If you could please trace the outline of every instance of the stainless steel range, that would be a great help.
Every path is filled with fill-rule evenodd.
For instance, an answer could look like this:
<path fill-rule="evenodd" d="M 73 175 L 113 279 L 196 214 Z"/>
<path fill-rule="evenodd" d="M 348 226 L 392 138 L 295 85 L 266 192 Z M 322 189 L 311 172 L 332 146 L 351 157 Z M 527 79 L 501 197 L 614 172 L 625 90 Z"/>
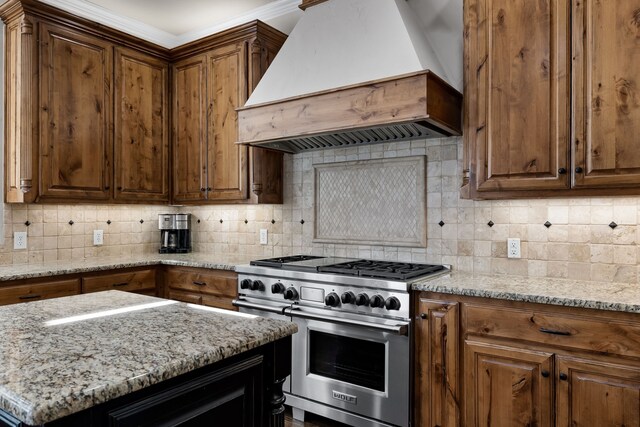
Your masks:
<path fill-rule="evenodd" d="M 284 385 L 287 403 L 293 407 L 294 418 L 304 421 L 304 411 L 310 411 L 355 426 L 410 426 L 410 285 L 413 281 L 448 271 L 444 266 L 436 265 L 307 256 L 293 256 L 254 261 L 248 265 L 237 267 L 239 292 L 239 298 L 233 302 L 241 311 L 274 318 L 287 319 L 297 323 L 299 330 L 293 337 L 291 376 Z"/>

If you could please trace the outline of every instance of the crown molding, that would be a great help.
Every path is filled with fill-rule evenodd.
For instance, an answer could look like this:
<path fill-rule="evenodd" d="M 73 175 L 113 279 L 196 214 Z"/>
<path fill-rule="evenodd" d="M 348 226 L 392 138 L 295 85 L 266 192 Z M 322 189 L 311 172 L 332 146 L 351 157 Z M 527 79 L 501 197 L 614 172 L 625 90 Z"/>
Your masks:
<path fill-rule="evenodd" d="M 123 32 L 166 48 L 171 49 L 250 21 L 257 20 L 263 21 L 276 18 L 294 12 L 299 11 L 298 6 L 300 0 L 278 0 L 266 5 L 235 16 L 228 20 L 208 27 L 176 35 L 131 18 L 119 15 L 100 6 L 83 0 L 38 0 L 43 3 Z"/>

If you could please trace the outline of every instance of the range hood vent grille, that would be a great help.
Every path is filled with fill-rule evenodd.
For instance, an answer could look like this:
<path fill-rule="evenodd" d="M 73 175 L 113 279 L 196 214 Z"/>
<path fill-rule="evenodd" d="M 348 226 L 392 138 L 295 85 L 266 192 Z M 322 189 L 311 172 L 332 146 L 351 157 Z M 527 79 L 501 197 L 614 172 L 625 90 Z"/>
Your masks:
<path fill-rule="evenodd" d="M 402 141 L 425 138 L 443 137 L 447 135 L 429 128 L 425 125 L 416 123 L 409 123 L 390 126 L 383 126 L 359 130 L 348 131 L 338 134 L 331 134 L 319 135 L 297 138 L 292 138 L 288 140 L 276 141 L 260 144 L 263 147 L 295 154 L 304 151 L 318 150 L 327 148 L 348 147 L 373 144 L 377 143 Z"/>

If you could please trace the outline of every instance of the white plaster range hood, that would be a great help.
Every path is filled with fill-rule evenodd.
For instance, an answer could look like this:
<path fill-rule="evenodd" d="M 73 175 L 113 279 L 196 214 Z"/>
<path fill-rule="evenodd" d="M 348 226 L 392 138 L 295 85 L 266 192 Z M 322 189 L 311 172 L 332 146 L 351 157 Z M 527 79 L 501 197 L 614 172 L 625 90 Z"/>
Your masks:
<path fill-rule="evenodd" d="M 462 95 L 444 80 L 444 72 L 413 11 L 404 0 L 327 0 L 307 9 L 245 105 L 238 110 L 239 130 L 239 143 L 269 148 L 293 153 L 307 150 L 381 142 L 457 135 L 461 135 Z"/>

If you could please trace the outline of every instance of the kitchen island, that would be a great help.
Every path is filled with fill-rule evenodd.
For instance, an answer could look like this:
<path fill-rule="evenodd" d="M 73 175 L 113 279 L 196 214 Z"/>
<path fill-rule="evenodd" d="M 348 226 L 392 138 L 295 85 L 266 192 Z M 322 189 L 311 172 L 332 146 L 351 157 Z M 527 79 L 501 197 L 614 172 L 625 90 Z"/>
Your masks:
<path fill-rule="evenodd" d="M 297 331 L 296 324 L 118 291 L 108 291 L 0 307 L 0 425 L 16 426 L 33 425 L 67 426 L 138 425 L 201 425 L 214 422 L 224 426 L 269 425 L 282 423 L 284 409 L 281 385 L 290 370 L 290 336 Z"/>

